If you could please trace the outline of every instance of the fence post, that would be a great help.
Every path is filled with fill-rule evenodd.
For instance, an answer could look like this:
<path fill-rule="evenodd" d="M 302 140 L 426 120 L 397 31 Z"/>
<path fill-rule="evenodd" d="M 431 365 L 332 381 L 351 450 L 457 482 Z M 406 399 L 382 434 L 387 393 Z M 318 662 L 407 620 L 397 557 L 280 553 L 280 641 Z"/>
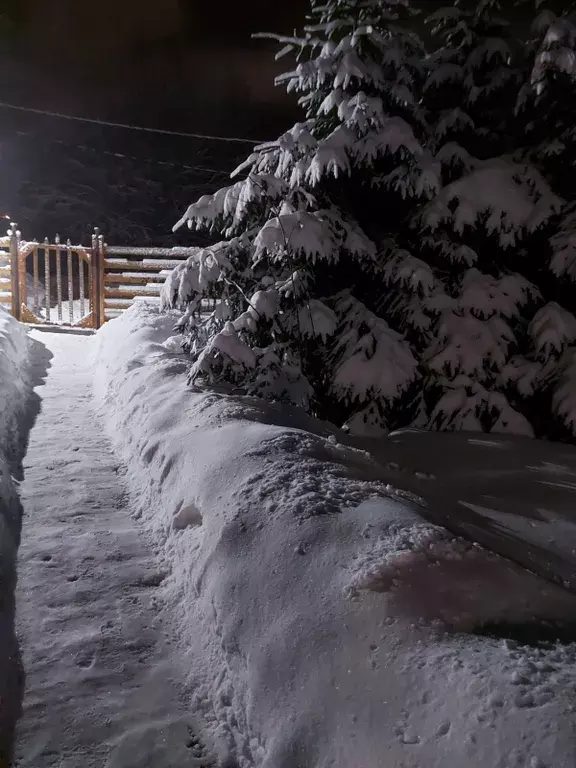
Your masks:
<path fill-rule="evenodd" d="M 105 263 L 107 246 L 101 233 L 98 237 L 99 243 L 99 299 L 100 327 L 105 324 L 106 320 L 105 311 Z"/>
<path fill-rule="evenodd" d="M 17 320 L 21 320 L 20 278 L 19 269 L 20 233 L 17 229 L 17 224 L 11 221 L 8 233 L 10 241 L 11 277 L 11 308 L 12 314 Z"/>
<path fill-rule="evenodd" d="M 93 292 L 92 299 L 94 323 L 96 329 L 100 328 L 104 322 L 104 247 L 103 237 L 100 233 L 99 228 L 95 228 L 92 238 L 92 278 Z"/>
<path fill-rule="evenodd" d="M 97 330 L 100 326 L 99 317 L 100 313 L 99 290 L 99 265 L 100 261 L 99 256 L 99 229 L 95 227 L 92 237 L 92 252 L 91 275 L 91 295 L 90 297 L 93 319 L 94 326 Z"/>

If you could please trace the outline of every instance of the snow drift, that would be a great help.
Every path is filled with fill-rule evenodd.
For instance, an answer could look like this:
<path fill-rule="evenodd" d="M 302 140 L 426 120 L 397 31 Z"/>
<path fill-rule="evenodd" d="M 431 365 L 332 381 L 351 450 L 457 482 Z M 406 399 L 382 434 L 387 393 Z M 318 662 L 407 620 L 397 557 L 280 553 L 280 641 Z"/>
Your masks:
<path fill-rule="evenodd" d="M 28 372 L 28 339 L 26 329 L 0 307 L 0 763 L 4 764 L 10 749 L 11 732 L 17 715 L 18 702 L 14 700 L 17 693 L 17 645 L 14 633 L 14 598 L 16 553 L 19 541 L 21 510 L 13 475 L 18 475 L 23 449 L 25 415 L 28 409 L 30 392 Z"/>
<path fill-rule="evenodd" d="M 422 519 L 418 499 L 386 485 L 382 467 L 368 453 L 343 445 L 344 435 L 301 414 L 252 399 L 186 387 L 187 363 L 171 330 L 175 319 L 141 303 L 106 325 L 97 335 L 96 393 L 111 435 L 126 464 L 135 511 L 165 562 L 167 576 L 160 591 L 178 626 L 191 706 L 212 738 L 222 766 L 277 768 L 379 768 L 383 765 L 428 768 L 506 768 L 513 766 L 568 768 L 576 759 L 572 725 L 576 687 L 576 645 L 528 646 L 472 633 L 480 624 L 526 622 L 532 619 L 568 620 L 575 615 L 576 597 Z"/>
<path fill-rule="evenodd" d="M 29 403 L 30 389 L 28 371 L 28 338 L 25 328 L 0 307 L 0 572 L 2 585 L 9 584 L 13 581 L 13 573 L 20 526 L 19 504 L 13 478 L 19 471 L 19 463 L 22 457 L 23 439 L 23 427 Z"/>

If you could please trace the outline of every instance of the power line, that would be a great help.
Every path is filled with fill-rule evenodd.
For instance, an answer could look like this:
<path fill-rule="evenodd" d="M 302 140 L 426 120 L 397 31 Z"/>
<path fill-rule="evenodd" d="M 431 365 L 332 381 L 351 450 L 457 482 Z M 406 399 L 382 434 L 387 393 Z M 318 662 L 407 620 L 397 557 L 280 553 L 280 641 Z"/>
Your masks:
<path fill-rule="evenodd" d="M 4 102 L 0 102 L 0 108 L 8 109 L 41 115 L 56 118 L 108 127 L 112 127 L 136 131 L 190 138 L 213 141 L 244 143 L 246 144 L 257 145 L 265 142 L 244 138 L 215 136 L 169 130 L 114 122 L 91 118 L 81 117 L 34 108 L 11 104 Z"/>
<path fill-rule="evenodd" d="M 16 135 L 27 138 L 39 140 L 100 155 L 105 155 L 113 157 L 117 159 L 127 159 L 142 163 L 148 163 L 176 168 L 176 169 L 210 173 L 221 175 L 230 178 L 230 173 L 221 169 L 217 169 L 204 166 L 192 165 L 170 161 L 158 160 L 138 157 L 122 153 L 98 149 L 90 146 L 73 143 L 61 140 L 38 135 L 31 132 L 23 131 L 15 131 Z"/>

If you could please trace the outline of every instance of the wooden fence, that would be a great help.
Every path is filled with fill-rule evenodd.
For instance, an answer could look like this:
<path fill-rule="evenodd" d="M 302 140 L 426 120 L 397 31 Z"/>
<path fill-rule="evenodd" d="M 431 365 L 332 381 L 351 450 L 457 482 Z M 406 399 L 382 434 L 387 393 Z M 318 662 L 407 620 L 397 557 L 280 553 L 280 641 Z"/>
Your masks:
<path fill-rule="evenodd" d="M 135 301 L 159 302 L 161 288 L 169 272 L 195 252 L 194 248 L 150 248 L 109 246 L 99 231 L 95 230 L 90 247 L 78 246 L 63 242 L 57 236 L 52 243 L 47 239 L 43 242 L 22 240 L 16 225 L 12 224 L 7 237 L 0 239 L 0 305 L 10 310 L 15 317 L 24 323 L 56 325 L 97 329 L 110 319 L 119 315 Z"/>

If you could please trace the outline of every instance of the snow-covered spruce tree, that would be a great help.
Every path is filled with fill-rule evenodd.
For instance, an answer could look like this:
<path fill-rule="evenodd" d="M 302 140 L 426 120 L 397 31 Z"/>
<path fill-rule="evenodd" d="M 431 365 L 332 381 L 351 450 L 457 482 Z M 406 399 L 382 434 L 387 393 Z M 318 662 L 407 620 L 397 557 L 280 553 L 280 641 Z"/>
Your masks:
<path fill-rule="evenodd" d="M 381 235 L 398 231 L 416 201 L 428 198 L 436 190 L 437 180 L 420 144 L 425 128 L 418 103 L 423 57 L 420 40 L 400 22 L 412 16 L 408 0 L 329 0 L 321 5 L 313 1 L 308 25 L 300 38 L 275 38 L 285 45 L 280 55 L 295 51 L 298 66 L 278 80 L 297 95 L 306 117 L 277 140 L 259 147 L 235 173 L 246 177 L 190 206 L 178 225 L 205 228 L 225 239 L 198 253 L 169 277 L 163 293 L 164 305 L 185 310 L 180 326 L 192 355 L 191 378 L 234 384 L 249 393 L 299 404 L 316 415 L 341 423 L 351 419 L 352 428 L 382 428 L 391 408 L 416 375 L 417 363 L 405 338 L 390 327 L 377 308 L 384 288 L 382 257 L 375 242 Z M 203 297 L 216 294 L 221 301 L 209 317 L 199 315 Z M 371 185 L 375 178 L 381 180 L 377 190 Z"/>
<path fill-rule="evenodd" d="M 575 95 L 576 81 L 576 28 L 575 3 L 558 1 L 554 3 L 547 3 L 542 0 L 525 0 L 525 6 L 534 6 L 534 17 L 532 21 L 526 47 L 530 54 L 530 68 L 517 97 L 516 108 L 523 131 L 522 144 L 531 160 L 537 164 L 557 192 L 568 201 L 573 195 L 573 186 L 566 171 L 567 164 L 573 167 L 576 157 L 576 132 L 571 104 Z"/>
<path fill-rule="evenodd" d="M 438 48 L 429 58 L 430 72 L 422 100 L 430 121 L 430 148 L 438 162 L 443 185 L 434 198 L 419 211 L 413 222 L 421 245 L 417 259 L 411 253 L 388 262 L 393 301 L 390 309 L 399 321 L 396 328 L 414 341 L 421 364 L 422 378 L 414 399 L 414 424 L 430 428 L 506 431 L 532 435 L 533 429 L 525 414 L 521 394 L 507 379 L 511 363 L 526 345 L 526 328 L 540 301 L 539 287 L 525 274 L 519 253 L 533 248 L 562 203 L 535 167 L 515 157 L 517 131 L 514 120 L 514 106 L 525 65 L 522 46 L 511 43 L 507 22 L 502 16 L 503 4 L 495 0 L 476 2 L 461 1 L 432 15 Z"/>
<path fill-rule="evenodd" d="M 543 3 L 531 2 L 535 9 L 528 48 L 532 55 L 532 67 L 518 96 L 517 111 L 524 130 L 522 156 L 538 168 L 549 185 L 562 200 L 559 215 L 555 217 L 545 239 L 527 253 L 525 273 L 540 287 L 542 299 L 528 325 L 530 343 L 525 355 L 514 360 L 508 372 L 511 381 L 527 400 L 531 419 L 535 422 L 539 433 L 555 438 L 572 439 L 576 438 L 576 318 L 573 313 L 576 300 L 576 194 L 572 181 L 576 163 L 576 130 L 571 106 L 576 95 L 576 22 L 574 2 Z"/>
<path fill-rule="evenodd" d="M 508 156 L 478 162 L 474 169 L 446 185 L 433 201 L 424 206 L 416 221 L 424 235 L 423 250 L 427 263 L 435 265 L 422 304 L 433 317 L 427 342 L 422 351 L 423 384 L 419 393 L 417 424 L 440 429 L 461 429 L 534 434 L 522 402 L 523 395 L 510 385 L 507 375 L 511 361 L 525 350 L 527 322 L 541 303 L 540 287 L 525 276 L 519 254 L 531 252 L 562 203 L 532 166 L 515 162 Z"/>
<path fill-rule="evenodd" d="M 522 42 L 515 38 L 510 20 L 507 16 L 513 4 L 502 0 L 455 0 L 454 4 L 436 9 L 426 20 L 431 29 L 432 51 L 428 59 L 429 73 L 425 87 L 425 103 L 432 120 L 432 142 L 436 150 L 442 149 L 440 157 L 444 164 L 444 179 L 452 169 L 459 176 L 475 158 L 486 159 L 508 153 L 515 149 L 516 133 L 511 106 L 515 103 L 522 79 L 524 59 Z"/>

